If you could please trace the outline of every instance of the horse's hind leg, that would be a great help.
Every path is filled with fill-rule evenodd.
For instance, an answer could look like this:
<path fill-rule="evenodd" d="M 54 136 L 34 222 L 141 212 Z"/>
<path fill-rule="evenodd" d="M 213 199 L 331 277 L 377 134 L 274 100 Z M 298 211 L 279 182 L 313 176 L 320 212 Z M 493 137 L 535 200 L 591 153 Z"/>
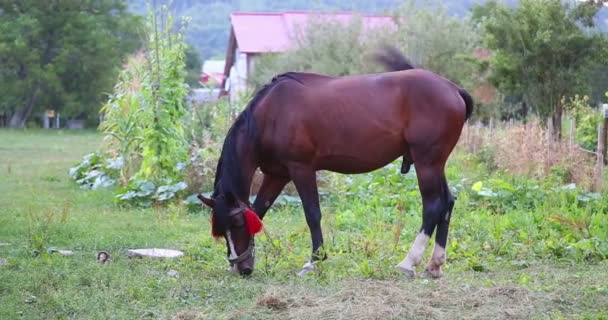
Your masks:
<path fill-rule="evenodd" d="M 326 259 L 326 254 L 321 250 L 323 243 L 323 237 L 321 227 L 321 215 L 316 178 L 316 171 L 310 167 L 298 164 L 289 165 L 289 173 L 295 185 L 302 202 L 304 208 L 306 220 L 310 230 L 312 242 L 312 260 L 305 264 L 299 275 L 302 276 L 314 269 L 313 262 Z"/>
<path fill-rule="evenodd" d="M 415 276 L 415 267 L 421 263 L 427 244 L 435 229 L 446 216 L 448 205 L 444 189 L 447 185 L 444 174 L 444 162 L 437 164 L 426 164 L 428 163 L 417 164 L 417 171 L 416 171 L 423 202 L 423 219 L 421 228 L 415 240 L 406 257 L 402 262 L 398 264 L 397 268 L 410 276 Z M 447 239 L 447 222 L 445 227 L 442 226 L 441 232 Z M 440 265 L 438 269 L 436 274 L 440 275 Z M 442 248 L 446 248 L 444 242 Z M 439 253 L 439 248 L 436 248 L 437 252 Z M 443 252 L 445 258 L 445 249 Z"/>
<path fill-rule="evenodd" d="M 442 272 L 440 267 L 446 262 L 446 248 L 449 225 L 453 208 L 455 203 L 455 200 L 450 191 L 446 181 L 444 180 L 445 184 L 444 189 L 446 201 L 446 207 L 445 214 L 440 218 L 437 226 L 434 250 L 431 258 L 425 270 L 425 273 L 434 278 L 441 277 Z"/>

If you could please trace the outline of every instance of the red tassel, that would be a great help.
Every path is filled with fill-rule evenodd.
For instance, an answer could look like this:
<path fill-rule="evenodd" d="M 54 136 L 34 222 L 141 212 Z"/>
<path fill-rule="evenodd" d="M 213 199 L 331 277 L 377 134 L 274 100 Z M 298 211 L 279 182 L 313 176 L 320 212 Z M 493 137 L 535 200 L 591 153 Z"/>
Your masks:
<path fill-rule="evenodd" d="M 213 225 L 214 227 L 214 216 L 212 213 L 211 218 L 211 230 L 212 236 L 218 238 L 216 237 L 221 237 L 221 235 L 215 233 L 214 230 Z"/>
<path fill-rule="evenodd" d="M 262 222 L 258 216 L 255 212 L 249 209 L 245 209 L 245 215 L 246 227 L 248 232 L 251 237 L 262 230 L 263 226 Z"/>

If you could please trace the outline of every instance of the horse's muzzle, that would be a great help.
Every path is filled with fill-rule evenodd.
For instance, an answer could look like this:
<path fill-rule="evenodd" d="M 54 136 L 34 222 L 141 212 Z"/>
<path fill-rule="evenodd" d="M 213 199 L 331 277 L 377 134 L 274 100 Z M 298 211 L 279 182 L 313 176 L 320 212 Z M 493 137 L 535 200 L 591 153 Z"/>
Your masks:
<path fill-rule="evenodd" d="M 249 276 L 253 272 L 252 268 L 246 267 L 247 268 L 239 269 L 239 271 L 240 275 L 245 276 Z"/>
<path fill-rule="evenodd" d="M 255 259 L 255 244 L 252 236 L 248 248 L 235 259 L 228 259 L 232 267 L 236 266 L 236 268 L 239 272 L 240 275 L 247 276 L 253 272 Z"/>

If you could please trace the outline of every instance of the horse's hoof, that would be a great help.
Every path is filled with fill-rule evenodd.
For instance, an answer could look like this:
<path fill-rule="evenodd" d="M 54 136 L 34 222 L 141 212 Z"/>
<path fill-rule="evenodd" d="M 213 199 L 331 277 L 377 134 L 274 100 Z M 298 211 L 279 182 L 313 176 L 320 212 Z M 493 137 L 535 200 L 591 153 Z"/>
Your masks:
<path fill-rule="evenodd" d="M 404 274 L 409 278 L 412 279 L 416 277 L 416 273 L 415 270 L 407 268 L 403 266 L 399 265 L 397 265 L 396 268 L 398 270 Z"/>
<path fill-rule="evenodd" d="M 301 277 L 302 277 L 309 273 L 310 272 L 314 271 L 314 266 L 311 262 L 307 262 L 303 267 L 299 273 L 298 271 L 298 276 Z"/>
<path fill-rule="evenodd" d="M 424 278 L 438 279 L 442 277 L 442 272 L 440 268 L 438 268 L 436 269 L 427 267 L 424 272 L 423 275 Z"/>

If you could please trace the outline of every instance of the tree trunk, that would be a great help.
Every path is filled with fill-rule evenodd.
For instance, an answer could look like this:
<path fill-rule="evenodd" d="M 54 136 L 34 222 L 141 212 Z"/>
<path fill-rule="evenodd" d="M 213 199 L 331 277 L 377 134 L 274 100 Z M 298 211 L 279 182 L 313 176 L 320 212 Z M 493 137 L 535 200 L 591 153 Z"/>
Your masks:
<path fill-rule="evenodd" d="M 561 140 L 562 136 L 562 116 L 563 110 L 561 103 L 558 103 L 555 109 L 555 111 L 552 117 L 554 132 L 553 138 L 557 140 Z"/>
<path fill-rule="evenodd" d="M 11 117 L 9 124 L 9 128 L 23 128 L 33 109 L 35 104 L 38 99 L 39 85 L 33 92 L 27 103 L 25 103 L 23 107 L 15 111 Z"/>

